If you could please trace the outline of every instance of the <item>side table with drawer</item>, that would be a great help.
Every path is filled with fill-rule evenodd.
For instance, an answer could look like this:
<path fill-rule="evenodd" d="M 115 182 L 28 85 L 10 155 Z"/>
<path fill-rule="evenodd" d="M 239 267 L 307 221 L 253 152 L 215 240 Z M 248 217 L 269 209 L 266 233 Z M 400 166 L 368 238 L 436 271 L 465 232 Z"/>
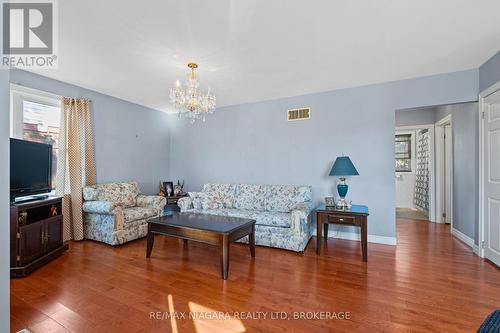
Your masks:
<path fill-rule="evenodd" d="M 367 206 L 359 205 L 352 205 L 350 210 L 337 209 L 333 207 L 327 207 L 323 204 L 316 209 L 317 233 L 317 254 L 321 254 L 322 238 L 322 231 L 324 234 L 324 240 L 327 241 L 328 235 L 328 228 L 329 224 L 356 226 L 360 228 L 362 253 L 363 261 L 367 262 L 367 218 L 369 214 Z"/>

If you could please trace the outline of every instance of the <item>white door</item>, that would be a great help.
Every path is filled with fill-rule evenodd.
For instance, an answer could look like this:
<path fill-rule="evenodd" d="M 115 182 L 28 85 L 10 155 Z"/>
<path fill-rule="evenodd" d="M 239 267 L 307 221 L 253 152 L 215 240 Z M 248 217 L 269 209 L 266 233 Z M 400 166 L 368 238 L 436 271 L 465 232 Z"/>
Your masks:
<path fill-rule="evenodd" d="M 453 184 L 452 176 L 453 178 L 452 171 L 453 170 L 452 163 L 452 149 L 453 151 L 452 142 L 452 129 L 451 125 L 444 125 L 444 131 L 445 137 L 444 141 L 445 149 L 444 147 L 445 157 L 445 163 L 444 167 L 445 177 L 445 217 L 444 221 L 449 224 L 451 223 L 452 213 L 452 182 Z"/>
<path fill-rule="evenodd" d="M 500 90 L 485 98 L 484 133 L 484 177 L 485 181 L 484 192 L 484 213 L 485 257 L 500 266 Z"/>

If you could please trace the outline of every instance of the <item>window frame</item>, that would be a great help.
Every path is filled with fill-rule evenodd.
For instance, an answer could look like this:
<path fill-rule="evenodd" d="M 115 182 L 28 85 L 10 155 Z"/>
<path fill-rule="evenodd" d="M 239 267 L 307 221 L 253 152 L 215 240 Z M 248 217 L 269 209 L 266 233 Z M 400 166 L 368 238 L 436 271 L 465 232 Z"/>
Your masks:
<path fill-rule="evenodd" d="M 53 107 L 61 108 L 61 96 L 47 92 L 22 86 L 15 84 L 10 84 L 10 129 L 9 127 L 10 137 L 14 138 L 23 139 L 24 135 L 23 123 L 24 121 L 24 101 L 28 102 L 46 105 Z M 53 184 L 54 187 L 56 184 Z"/>
<path fill-rule="evenodd" d="M 396 136 L 401 135 L 409 135 L 411 139 L 410 140 L 410 163 L 411 171 L 399 171 L 395 170 L 396 175 L 411 175 L 416 173 L 416 132 L 414 131 L 396 131 L 394 138 L 394 143 L 396 139 Z M 396 160 L 397 159 L 394 154 L 394 160 Z"/>
<path fill-rule="evenodd" d="M 10 87 L 10 137 L 22 139 L 23 127 L 23 105 L 24 101 L 47 105 L 60 108 L 61 106 L 61 96 L 31 88 L 29 88 L 15 84 L 11 84 Z"/>

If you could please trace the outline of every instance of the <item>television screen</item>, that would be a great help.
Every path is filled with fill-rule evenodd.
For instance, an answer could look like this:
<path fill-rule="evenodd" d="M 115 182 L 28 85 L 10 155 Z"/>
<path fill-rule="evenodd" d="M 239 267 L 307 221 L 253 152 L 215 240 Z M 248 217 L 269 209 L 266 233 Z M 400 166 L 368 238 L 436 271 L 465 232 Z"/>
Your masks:
<path fill-rule="evenodd" d="M 51 178 L 52 168 L 52 146 L 45 144 L 15 139 L 10 138 L 10 191 L 11 197 L 17 197 L 50 192 L 52 189 L 52 182 Z"/>

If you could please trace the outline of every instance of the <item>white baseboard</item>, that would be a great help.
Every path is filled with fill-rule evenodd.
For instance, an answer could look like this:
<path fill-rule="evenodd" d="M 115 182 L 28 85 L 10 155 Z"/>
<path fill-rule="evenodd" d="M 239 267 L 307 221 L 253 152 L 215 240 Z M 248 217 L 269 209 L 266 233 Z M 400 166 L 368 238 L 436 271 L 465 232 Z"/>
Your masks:
<path fill-rule="evenodd" d="M 459 230 L 452 228 L 451 231 L 452 235 L 460 240 L 467 245 L 472 248 L 473 252 L 477 255 L 479 255 L 479 249 L 478 245 L 475 244 L 473 239 L 459 231 Z"/>
<path fill-rule="evenodd" d="M 360 241 L 360 234 L 358 233 L 348 232 L 344 232 L 329 230 L 329 237 L 333 238 L 349 240 Z M 397 244 L 396 237 L 392 237 L 373 235 L 368 235 L 368 242 L 371 243 L 375 243 L 387 245 L 395 245 Z"/>
<path fill-rule="evenodd" d="M 397 244 L 396 237 L 392 237 L 373 235 L 368 235 L 368 242 L 389 245 L 395 245 Z M 360 239 L 360 234 L 358 233 L 349 232 L 333 231 L 329 231 L 333 234 L 333 238 L 343 239 L 350 240 L 354 240 L 359 241 Z"/>

